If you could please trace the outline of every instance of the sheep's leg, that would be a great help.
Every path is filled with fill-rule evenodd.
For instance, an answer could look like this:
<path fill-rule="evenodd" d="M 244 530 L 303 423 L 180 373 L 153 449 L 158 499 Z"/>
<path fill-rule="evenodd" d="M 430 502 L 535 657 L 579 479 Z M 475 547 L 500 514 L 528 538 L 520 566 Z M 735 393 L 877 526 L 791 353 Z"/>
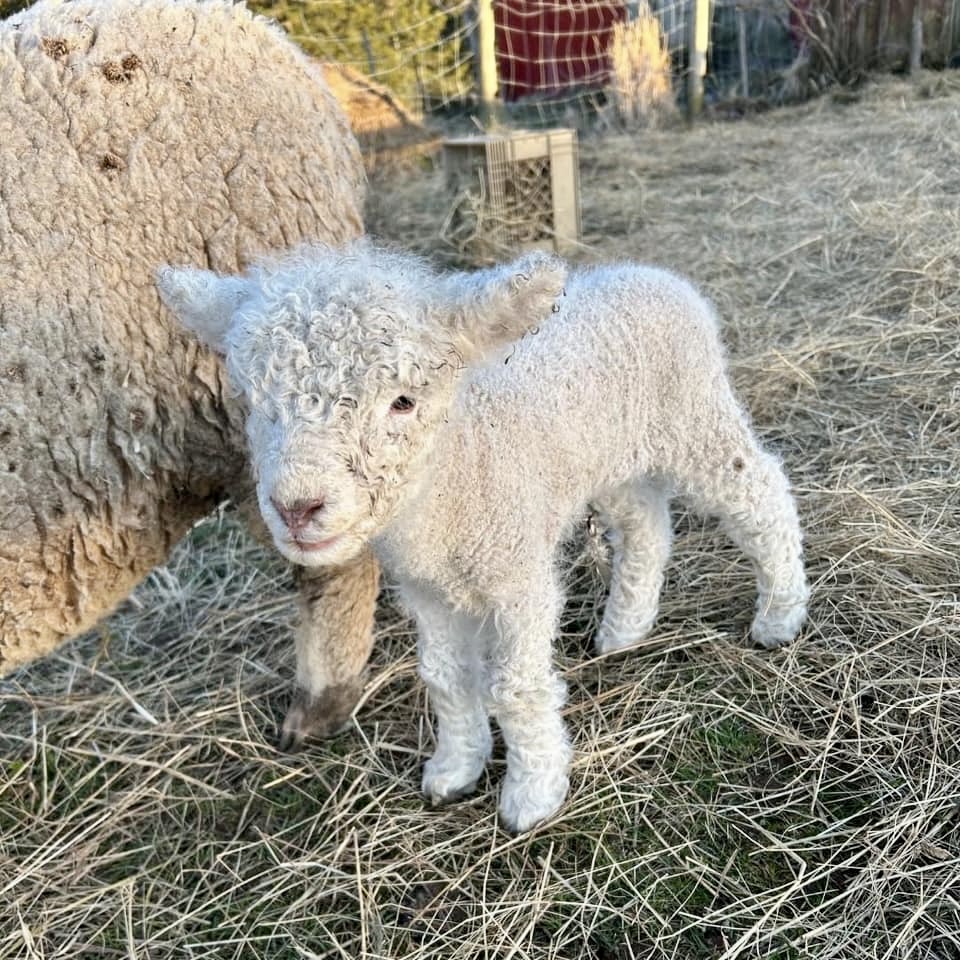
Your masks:
<path fill-rule="evenodd" d="M 718 516 L 726 532 L 753 562 L 758 584 L 758 600 L 750 635 L 759 646 L 774 648 L 794 639 L 805 619 L 809 592 L 802 559 L 801 532 L 796 508 L 787 479 L 778 461 L 760 448 L 744 426 L 738 409 L 730 414 L 737 419 L 735 439 L 691 452 L 686 491 L 704 511 Z M 725 431 L 720 430 L 717 437 L 723 438 Z"/>
<path fill-rule="evenodd" d="M 366 550 L 349 564 L 336 568 L 295 568 L 300 618 L 295 637 L 296 659 L 296 685 L 292 701 L 284 720 L 280 742 L 281 750 L 298 747 L 307 735 L 332 736 L 346 725 L 363 689 L 365 667 L 372 648 L 375 605 L 379 583 L 378 565 L 371 551 Z"/>
<path fill-rule="evenodd" d="M 335 734 L 346 725 L 363 689 L 365 667 L 372 648 L 375 607 L 379 584 L 379 567 L 371 549 L 366 549 L 347 566 L 336 568 L 294 567 L 294 577 L 298 590 L 298 623 L 295 634 L 296 682 L 290 706 L 284 719 L 279 740 L 280 750 L 297 749 L 307 736 L 329 737 Z M 249 494 L 237 501 L 238 508 L 252 534 L 265 545 L 273 545 L 273 540 L 260 513 L 255 496 Z"/>
<path fill-rule="evenodd" d="M 457 612 L 438 599 L 422 593 L 404 590 L 405 598 L 415 616 L 418 629 L 419 670 L 429 692 L 430 703 L 436 719 L 436 751 L 425 763 L 422 780 L 422 792 L 435 804 L 453 801 L 473 791 L 491 754 L 492 742 L 489 722 L 482 698 L 482 658 L 487 630 L 480 619 Z"/>
<path fill-rule="evenodd" d="M 665 565 L 669 555 L 672 534 L 668 499 L 664 491 L 654 484 L 635 481 L 624 485 L 594 501 L 603 522 L 608 526 L 613 549 L 613 559 L 609 596 L 595 642 L 596 651 L 602 654 L 628 647 L 637 643 L 650 631 L 656 617 Z"/>
<path fill-rule="evenodd" d="M 539 583 L 530 584 L 525 595 L 501 606 L 496 615 L 497 635 L 491 647 L 489 700 L 491 709 L 501 728 L 507 749 L 507 769 L 499 804 L 502 823 L 510 831 L 522 833 L 552 815 L 562 805 L 569 787 L 568 773 L 573 751 L 560 713 L 566 694 L 565 685 L 553 670 L 551 652 L 560 609 L 560 593 L 548 571 Z"/>

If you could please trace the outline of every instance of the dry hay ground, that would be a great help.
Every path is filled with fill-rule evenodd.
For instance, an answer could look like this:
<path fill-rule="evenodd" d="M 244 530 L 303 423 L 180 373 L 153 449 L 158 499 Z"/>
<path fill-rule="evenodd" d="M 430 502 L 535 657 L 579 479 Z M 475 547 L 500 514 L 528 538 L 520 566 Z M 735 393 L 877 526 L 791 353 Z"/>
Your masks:
<path fill-rule="evenodd" d="M 0 686 L 0 957 L 240 958 L 601 958 L 677 957 L 955 958 L 960 955 L 960 523 L 960 292 L 960 95 L 936 78 L 917 88 L 893 81 L 864 91 L 858 104 L 820 103 L 738 123 L 583 144 L 584 262 L 627 254 L 687 271 L 715 298 L 724 317 L 736 381 L 767 441 L 783 454 L 799 497 L 814 593 L 810 622 L 798 643 L 777 653 L 752 650 L 745 641 L 754 591 L 748 566 L 710 524 L 678 514 L 676 547 L 657 630 L 642 647 L 622 657 L 590 659 L 599 581 L 588 565 L 571 573 L 571 608 L 557 657 L 571 688 L 567 715 L 578 747 L 570 799 L 554 822 L 515 840 L 498 831 L 494 811 L 502 754 L 473 800 L 429 810 L 418 795 L 419 770 L 432 742 L 408 627 L 386 608 L 372 678 L 351 731 L 289 757 L 272 746 L 291 671 L 286 573 L 224 517 L 208 521 L 102 630 Z M 437 254 L 439 173 L 378 185 L 371 223 L 383 235 Z"/>

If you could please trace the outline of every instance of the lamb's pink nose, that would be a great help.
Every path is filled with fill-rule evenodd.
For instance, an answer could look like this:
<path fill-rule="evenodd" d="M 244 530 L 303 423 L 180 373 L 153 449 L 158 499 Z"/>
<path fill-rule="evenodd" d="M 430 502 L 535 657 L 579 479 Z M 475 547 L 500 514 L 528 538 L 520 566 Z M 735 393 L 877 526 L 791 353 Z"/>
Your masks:
<path fill-rule="evenodd" d="M 301 500 L 285 506 L 274 500 L 270 501 L 288 528 L 295 534 L 300 532 L 324 507 L 324 498 L 318 498 L 311 500 Z"/>

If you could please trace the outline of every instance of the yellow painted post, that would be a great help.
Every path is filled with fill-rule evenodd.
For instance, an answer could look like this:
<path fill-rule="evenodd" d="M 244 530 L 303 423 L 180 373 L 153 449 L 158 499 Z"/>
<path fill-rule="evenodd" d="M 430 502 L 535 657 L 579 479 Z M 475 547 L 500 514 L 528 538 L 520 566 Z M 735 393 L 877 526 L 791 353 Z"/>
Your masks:
<path fill-rule="evenodd" d="M 689 63 L 688 78 L 688 100 L 687 107 L 688 119 L 691 124 L 703 109 L 704 83 L 707 67 L 707 54 L 709 39 L 710 15 L 710 0 L 691 0 L 691 17 L 689 25 L 688 54 Z"/>
<path fill-rule="evenodd" d="M 493 0 L 478 0 L 476 9 L 478 38 L 479 100 L 481 120 L 485 126 L 492 125 L 497 117 L 497 97 L 498 85 L 496 51 L 496 39 Z"/>

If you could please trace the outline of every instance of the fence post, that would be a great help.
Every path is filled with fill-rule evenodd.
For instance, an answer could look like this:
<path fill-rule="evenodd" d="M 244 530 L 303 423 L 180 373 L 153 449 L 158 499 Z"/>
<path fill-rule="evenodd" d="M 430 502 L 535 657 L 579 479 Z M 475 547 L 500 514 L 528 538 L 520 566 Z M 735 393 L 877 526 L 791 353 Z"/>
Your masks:
<path fill-rule="evenodd" d="M 497 92 L 498 86 L 496 52 L 496 39 L 493 0 L 477 0 L 476 10 L 478 43 L 479 103 L 481 120 L 485 126 L 491 125 L 497 117 Z"/>
<path fill-rule="evenodd" d="M 704 82 L 707 66 L 707 52 L 709 40 L 710 12 L 710 0 L 691 0 L 691 16 L 688 35 L 688 57 L 689 61 L 688 80 L 688 100 L 687 105 L 688 119 L 691 123 L 703 110 Z"/>
<path fill-rule="evenodd" d="M 749 98 L 749 66 L 747 40 L 746 17 L 742 7 L 737 6 L 736 11 L 739 62 L 741 83 L 741 93 L 744 98 Z"/>
<path fill-rule="evenodd" d="M 910 73 L 913 77 L 919 74 L 922 62 L 923 38 L 923 0 L 914 0 L 912 15 L 912 25 L 910 51 Z"/>

